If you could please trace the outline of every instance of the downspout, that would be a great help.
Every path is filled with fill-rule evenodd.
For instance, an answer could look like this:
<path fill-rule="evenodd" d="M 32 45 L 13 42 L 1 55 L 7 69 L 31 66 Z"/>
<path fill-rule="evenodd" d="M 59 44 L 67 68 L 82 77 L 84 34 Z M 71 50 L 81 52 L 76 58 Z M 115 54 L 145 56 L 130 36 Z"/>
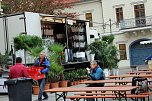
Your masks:
<path fill-rule="evenodd" d="M 5 43 L 5 52 L 8 52 L 9 47 L 8 43 L 9 45 L 8 32 L 8 24 L 7 17 L 6 15 L 3 19 L 3 25 L 4 31 Z"/>
<path fill-rule="evenodd" d="M 102 4 L 103 0 L 98 0 L 100 1 L 101 9 L 101 13 L 103 26 L 102 25 L 103 29 L 103 33 L 105 33 L 104 24 L 104 20 L 103 7 L 103 2 Z"/>
<path fill-rule="evenodd" d="M 4 16 L 3 18 L 3 25 L 4 37 L 5 48 L 5 52 L 7 49 L 7 45 L 6 32 L 6 23 L 5 25 L 6 20 Z"/>
<path fill-rule="evenodd" d="M 25 33 L 27 36 L 27 30 L 26 23 L 26 19 L 25 12 L 23 13 L 24 17 L 24 21 Z"/>
<path fill-rule="evenodd" d="M 27 31 L 26 24 L 26 19 L 25 12 L 23 13 L 24 17 L 24 23 L 25 31 L 25 35 L 27 35 Z M 27 65 L 26 62 L 26 49 L 24 50 L 25 62 L 25 67 Z"/>
<path fill-rule="evenodd" d="M 65 20 L 65 30 L 66 38 L 66 42 L 67 54 L 67 62 L 69 62 L 69 45 L 68 32 L 68 22 L 66 17 Z"/>

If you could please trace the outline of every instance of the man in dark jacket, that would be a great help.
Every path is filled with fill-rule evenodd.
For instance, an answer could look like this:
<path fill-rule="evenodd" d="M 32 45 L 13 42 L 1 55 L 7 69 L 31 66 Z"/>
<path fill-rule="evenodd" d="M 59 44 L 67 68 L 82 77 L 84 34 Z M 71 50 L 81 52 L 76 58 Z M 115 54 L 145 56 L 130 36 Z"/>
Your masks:
<path fill-rule="evenodd" d="M 40 89 L 38 97 L 38 101 L 47 100 L 48 98 L 48 96 L 46 92 L 43 92 L 45 84 L 46 84 L 46 77 L 50 68 L 50 62 L 46 57 L 44 52 L 42 52 L 41 51 L 40 56 L 36 61 L 35 66 L 39 66 L 45 68 L 39 72 L 43 73 L 41 74 L 45 74 L 45 78 L 41 79 L 38 80 L 39 85 Z M 44 97 L 44 99 L 42 99 L 42 94 Z"/>

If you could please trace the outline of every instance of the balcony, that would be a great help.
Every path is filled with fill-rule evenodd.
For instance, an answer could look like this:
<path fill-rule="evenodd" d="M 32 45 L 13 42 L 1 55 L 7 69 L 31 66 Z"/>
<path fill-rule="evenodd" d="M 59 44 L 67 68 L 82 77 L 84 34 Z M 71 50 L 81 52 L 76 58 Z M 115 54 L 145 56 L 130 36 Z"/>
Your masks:
<path fill-rule="evenodd" d="M 120 30 L 128 29 L 135 28 L 143 27 L 152 26 L 152 16 L 145 16 L 147 17 L 143 17 L 137 18 L 127 19 L 120 21 Z"/>

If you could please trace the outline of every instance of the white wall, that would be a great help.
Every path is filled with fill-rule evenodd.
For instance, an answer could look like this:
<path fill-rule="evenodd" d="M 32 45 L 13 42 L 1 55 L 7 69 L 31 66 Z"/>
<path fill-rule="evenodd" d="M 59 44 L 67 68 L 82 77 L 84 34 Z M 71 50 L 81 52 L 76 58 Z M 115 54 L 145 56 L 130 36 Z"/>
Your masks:
<path fill-rule="evenodd" d="M 42 37 L 41 32 L 41 28 L 40 17 L 38 13 L 25 12 L 25 17 L 24 14 L 15 14 L 11 16 L 9 16 L 6 18 L 8 35 L 9 47 L 8 51 L 10 51 L 11 45 L 13 45 L 14 44 L 13 39 L 13 38 L 17 36 L 21 33 L 23 33 L 27 32 L 28 35 L 36 35 L 40 37 Z M 5 36 L 4 27 L 3 18 L 0 18 L 0 41 L 1 45 L 0 52 L 4 54 L 5 52 L 5 41 L 4 34 Z"/>
<path fill-rule="evenodd" d="M 0 18 L 0 53 L 3 54 L 5 53 L 5 42 L 4 31 L 3 28 L 4 30 L 3 23 L 3 18 Z"/>
<path fill-rule="evenodd" d="M 25 11 L 26 22 L 26 26 L 27 34 L 30 35 L 35 35 L 41 37 L 42 37 L 41 30 L 41 26 L 40 17 L 38 13 L 26 12 Z"/>
<path fill-rule="evenodd" d="M 90 1 L 81 2 L 83 3 L 78 3 L 73 6 L 73 8 L 63 10 L 66 12 L 70 12 L 69 13 L 75 12 L 79 14 L 78 18 L 82 20 L 86 20 L 85 13 L 92 13 L 92 18 L 93 22 L 97 22 L 92 24 L 94 25 L 92 26 L 95 26 L 91 29 L 96 29 L 99 33 L 103 33 L 103 32 L 102 28 L 101 23 L 103 23 L 102 18 L 102 14 L 101 3 L 99 1 L 101 0 L 88 0 Z M 101 24 L 96 24 L 96 23 L 100 23 Z"/>
<path fill-rule="evenodd" d="M 9 42 L 9 51 L 11 47 L 11 45 L 15 44 L 14 43 L 13 38 L 17 36 L 21 33 L 25 33 L 25 30 L 24 19 L 20 19 L 25 17 L 23 16 L 25 15 L 21 14 L 19 15 L 18 15 L 7 17 L 8 27 L 8 32 L 9 40 L 8 38 Z"/>

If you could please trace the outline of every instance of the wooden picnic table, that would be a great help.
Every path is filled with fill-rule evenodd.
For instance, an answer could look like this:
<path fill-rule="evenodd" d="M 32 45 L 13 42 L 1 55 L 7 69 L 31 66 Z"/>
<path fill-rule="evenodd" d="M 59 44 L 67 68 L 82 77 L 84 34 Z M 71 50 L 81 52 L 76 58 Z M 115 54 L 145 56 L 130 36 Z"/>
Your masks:
<path fill-rule="evenodd" d="M 132 72 L 127 72 L 127 74 L 138 74 L 136 75 L 143 73 L 147 74 L 151 74 L 152 72 L 152 71 L 136 71 Z"/>
<path fill-rule="evenodd" d="M 90 80 L 79 83 L 82 84 L 87 84 L 100 83 L 117 83 L 125 85 L 128 83 L 132 83 L 132 80 L 131 79 L 123 80 L 125 79 L 119 80 L 112 79 L 109 79 L 105 80 Z"/>
<path fill-rule="evenodd" d="M 137 71 L 152 71 L 152 69 L 148 68 L 146 69 L 141 69 Z"/>
<path fill-rule="evenodd" d="M 83 92 L 92 91 L 90 92 L 94 91 L 96 92 L 99 91 L 111 91 L 116 92 L 114 93 L 120 97 L 118 98 L 124 97 L 126 100 L 126 93 L 127 91 L 131 91 L 133 89 L 137 88 L 137 86 L 124 86 L 126 87 L 122 86 L 117 86 L 113 87 L 70 87 L 60 88 L 56 88 L 45 90 L 45 92 L 48 92 L 55 93 L 56 99 L 56 101 L 60 99 L 61 98 L 65 99 L 63 100 L 66 101 L 66 97 L 68 92 Z M 58 92 L 62 92 L 62 94 L 57 94 Z"/>
<path fill-rule="evenodd" d="M 112 78 L 116 79 L 117 78 L 121 79 L 131 77 L 141 77 L 148 78 L 152 78 L 152 74 L 146 74 L 142 75 L 144 74 L 140 75 L 131 75 L 127 74 L 129 75 L 120 75 L 110 76 L 106 76 L 106 78 Z"/>

